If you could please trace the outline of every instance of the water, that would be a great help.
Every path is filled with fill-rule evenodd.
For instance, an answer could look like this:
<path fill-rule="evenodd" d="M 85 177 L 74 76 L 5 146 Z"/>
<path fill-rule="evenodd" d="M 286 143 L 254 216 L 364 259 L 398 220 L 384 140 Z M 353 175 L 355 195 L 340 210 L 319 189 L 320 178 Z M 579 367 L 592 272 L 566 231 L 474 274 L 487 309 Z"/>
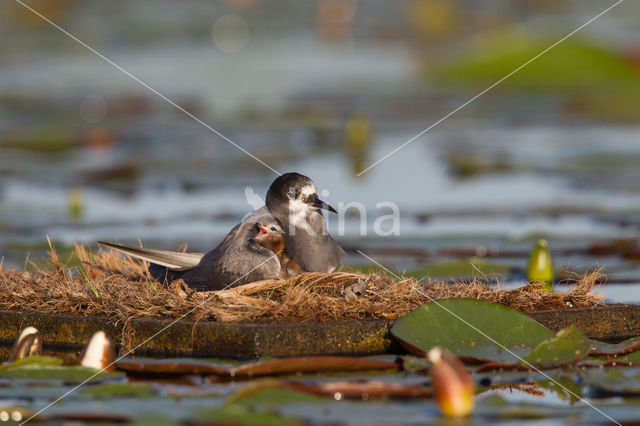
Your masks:
<path fill-rule="evenodd" d="M 500 281 L 508 288 L 522 285 L 529 251 L 539 237 L 548 238 L 556 269 L 579 272 L 602 266 L 609 281 L 598 289 L 610 302 L 640 303 L 640 168 L 640 120 L 625 108 L 625 98 L 597 98 L 612 91 L 605 77 L 582 91 L 495 89 L 358 177 L 357 172 L 388 154 L 487 86 L 443 87 L 428 77 L 428 72 L 483 41 L 486 34 L 503 31 L 505 40 L 513 39 L 513 27 L 538 39 L 543 34 L 565 34 L 599 12 L 600 2 L 537 6 L 517 1 L 503 6 L 499 15 L 472 1 L 458 9 L 415 9 L 421 2 L 376 3 L 360 8 L 346 38 L 323 39 L 316 2 L 300 2 L 284 10 L 259 1 L 245 9 L 231 2 L 193 2 L 187 5 L 164 2 L 152 9 L 136 2 L 118 2 L 113 8 L 90 0 L 78 6 L 65 1 L 42 11 L 125 69 L 279 171 L 298 171 L 313 178 L 324 199 L 341 210 L 357 202 L 366 216 L 364 223 L 353 206 L 342 222 L 335 216 L 329 216 L 330 231 L 347 250 L 347 265 L 371 265 L 356 249 L 398 272 L 446 262 L 480 258 L 509 268 Z M 262 197 L 276 175 L 218 136 L 56 30 L 27 16 L 18 4 L 0 17 L 3 59 L 0 68 L 0 257 L 4 266 L 23 267 L 26 259 L 43 259 L 48 235 L 60 253 L 74 241 L 95 248 L 96 239 L 170 249 L 185 243 L 198 252 L 212 248 L 251 209 L 243 192 L 249 185 Z M 522 423 L 600 422 L 606 419 L 584 404 L 572 405 L 549 392 L 537 397 L 517 391 L 495 391 L 479 398 L 476 422 Z M 433 401 L 389 402 L 333 401 L 319 404 L 282 404 L 281 413 L 320 422 L 342 421 L 422 423 L 439 420 Z M 53 407 L 50 412 L 121 412 L 136 418 L 161 415 L 165 420 L 184 420 L 196 410 L 219 407 L 230 388 L 224 387 L 216 397 L 170 397 L 162 385 L 154 384 L 161 394 L 149 399 L 71 399 Z M 583 39 L 632 59 L 637 49 L 637 7 L 625 1 L 624 9 L 603 17 L 586 30 Z M 244 48 L 230 55 L 212 41 L 212 25 L 224 14 L 240 15 L 248 24 L 249 40 Z M 24 386 L 12 380 L 0 402 L 37 410 L 70 387 L 59 385 Z M 591 401 L 618 420 L 635 420 L 634 399 L 608 398 Z M 375 222 L 389 214 L 391 204 L 399 208 L 397 234 L 376 235 Z M 369 136 L 349 134 L 348 123 L 356 117 L 371 126 Z M 187 392 L 208 393 L 212 384 L 189 385 Z M 591 69 L 595 64 L 570 64 L 577 69 Z M 436 22 L 451 25 L 438 33 Z M 495 403 L 496 392 L 509 403 Z"/>

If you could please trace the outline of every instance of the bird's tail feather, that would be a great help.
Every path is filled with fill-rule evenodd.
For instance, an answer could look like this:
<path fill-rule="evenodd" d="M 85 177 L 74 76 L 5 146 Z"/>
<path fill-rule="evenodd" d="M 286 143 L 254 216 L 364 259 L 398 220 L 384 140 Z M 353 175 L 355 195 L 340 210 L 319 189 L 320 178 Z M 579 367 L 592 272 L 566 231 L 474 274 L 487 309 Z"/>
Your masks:
<path fill-rule="evenodd" d="M 97 243 L 101 245 L 136 258 L 150 262 L 166 269 L 172 272 L 177 272 L 187 270 L 196 266 L 200 261 L 204 254 L 200 253 L 193 253 L 179 252 L 159 250 L 129 247 L 116 244 L 99 241 Z"/>

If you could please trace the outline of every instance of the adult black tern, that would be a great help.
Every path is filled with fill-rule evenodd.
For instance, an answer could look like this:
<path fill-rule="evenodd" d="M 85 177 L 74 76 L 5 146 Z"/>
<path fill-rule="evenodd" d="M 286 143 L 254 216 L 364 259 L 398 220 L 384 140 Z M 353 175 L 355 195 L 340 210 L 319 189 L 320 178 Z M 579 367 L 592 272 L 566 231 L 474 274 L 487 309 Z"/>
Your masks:
<path fill-rule="evenodd" d="M 333 239 L 328 233 L 324 216 L 321 211 L 322 209 L 337 213 L 335 209 L 318 198 L 317 190 L 313 182 L 309 177 L 296 173 L 286 173 L 275 179 L 268 190 L 266 198 L 266 209 L 282 226 L 284 233 L 284 241 L 290 258 L 301 266 L 304 271 L 313 272 L 332 272 L 340 265 L 341 259 L 344 255 L 344 251 Z M 259 212 L 265 208 L 255 211 Z"/>
<path fill-rule="evenodd" d="M 200 290 L 217 290 L 259 280 L 294 276 L 304 272 L 332 272 L 339 265 L 344 252 L 328 233 L 324 217 L 320 210 L 324 209 L 336 213 L 335 209 L 318 198 L 316 187 L 311 179 L 298 173 L 287 173 L 277 178 L 271 185 L 266 195 L 266 206 L 258 209 L 247 215 L 240 224 L 236 225 L 216 248 L 206 254 L 177 252 L 129 247 L 98 241 L 99 244 L 151 263 L 149 269 L 153 277 L 167 283 L 181 278 L 192 288 Z"/>
<path fill-rule="evenodd" d="M 282 229 L 276 220 L 269 214 L 264 215 L 252 214 L 230 231 L 216 248 L 205 254 L 176 252 L 128 247 L 99 241 L 99 244 L 150 262 L 149 271 L 153 277 L 163 282 L 170 282 L 181 278 L 192 288 L 199 290 L 218 290 L 260 280 L 286 277 L 295 271 L 300 270 L 298 266 L 287 257 L 284 244 Z"/>

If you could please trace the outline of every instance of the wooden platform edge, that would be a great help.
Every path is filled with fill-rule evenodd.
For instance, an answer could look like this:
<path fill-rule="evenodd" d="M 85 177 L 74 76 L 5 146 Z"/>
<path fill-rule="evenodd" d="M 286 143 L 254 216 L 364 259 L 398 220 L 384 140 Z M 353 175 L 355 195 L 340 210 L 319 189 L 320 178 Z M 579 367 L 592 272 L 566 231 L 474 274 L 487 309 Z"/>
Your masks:
<path fill-rule="evenodd" d="M 6 355 L 21 329 L 29 325 L 37 328 L 43 336 L 45 352 L 58 354 L 79 351 L 95 331 L 104 330 L 120 348 L 136 348 L 133 356 L 166 357 L 209 357 L 251 359 L 267 356 L 279 357 L 303 355 L 361 355 L 387 353 L 401 350 L 388 334 L 394 320 L 370 320 L 337 322 L 245 324 L 159 320 L 132 320 L 126 325 L 110 321 L 106 318 L 75 315 L 54 315 L 29 312 L 0 311 L 0 357 Z M 640 305 L 615 305 L 601 308 L 537 312 L 528 314 L 542 324 L 555 331 L 573 324 L 591 338 L 607 341 L 619 341 L 640 335 Z"/>

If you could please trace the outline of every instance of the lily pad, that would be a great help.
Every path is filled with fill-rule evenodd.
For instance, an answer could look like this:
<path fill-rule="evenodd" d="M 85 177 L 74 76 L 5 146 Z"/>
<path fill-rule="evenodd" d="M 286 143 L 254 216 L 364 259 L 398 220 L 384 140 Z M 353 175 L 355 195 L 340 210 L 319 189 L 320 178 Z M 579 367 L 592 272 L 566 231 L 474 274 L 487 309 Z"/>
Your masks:
<path fill-rule="evenodd" d="M 525 314 L 503 305 L 472 299 L 442 299 L 422 306 L 396 321 L 390 333 L 410 352 L 423 356 L 434 346 L 444 347 L 456 355 L 470 360 L 485 361 L 517 362 L 522 357 L 527 355 L 544 340 L 554 337 L 554 333 Z"/>
<path fill-rule="evenodd" d="M 74 382 L 79 381 L 83 381 L 91 378 L 92 381 L 97 381 L 109 378 L 123 377 L 123 373 L 99 372 L 95 369 L 81 366 L 62 366 L 63 360 L 59 358 L 44 356 L 32 356 L 4 365 L 0 366 L 0 377 L 7 378 L 18 378 L 40 380 L 62 380 Z"/>
<path fill-rule="evenodd" d="M 267 410 L 257 410 L 253 407 L 242 404 L 229 404 L 214 410 L 204 410 L 196 413 L 194 418 L 215 424 L 250 425 L 297 425 L 301 423 L 297 419 L 282 416 L 277 413 L 271 412 Z"/>
<path fill-rule="evenodd" d="M 139 359 L 127 359 L 116 362 L 116 369 L 130 373 L 178 374 L 190 374 L 209 375 L 228 376 L 229 372 L 226 368 L 211 362 L 189 359 L 173 359 L 161 360 Z"/>
<path fill-rule="evenodd" d="M 59 358 L 46 356 L 41 356 L 32 356 L 21 359 L 8 364 L 0 365 L 0 376 L 2 371 L 12 370 L 17 369 L 28 367 L 47 366 L 59 366 L 63 364 L 63 360 Z"/>
<path fill-rule="evenodd" d="M 580 330 L 573 326 L 560 330 L 555 337 L 550 338 L 540 343 L 533 351 L 523 358 L 521 363 L 526 366 L 531 365 L 542 368 L 547 368 L 572 364 L 588 355 L 590 348 L 589 341 Z"/>
<path fill-rule="evenodd" d="M 536 383 L 542 388 L 555 393 L 560 398 L 573 404 L 579 401 L 582 397 L 582 386 L 576 383 L 576 382 L 572 377 L 568 377 L 554 377 L 554 380 L 548 380 L 537 381 Z"/>
<path fill-rule="evenodd" d="M 297 419 L 280 415 L 280 408 L 285 405 L 307 403 L 325 403 L 328 399 L 283 387 L 283 383 L 272 379 L 267 379 L 262 381 L 253 383 L 233 394 L 227 399 L 227 403 L 217 409 L 200 411 L 195 414 L 196 418 L 212 422 L 224 424 L 262 424 L 266 425 L 271 424 L 281 425 L 286 424 L 300 424 Z"/>
<path fill-rule="evenodd" d="M 81 366 L 46 366 L 30 365 L 22 368 L 18 368 L 0 371 L 0 377 L 7 378 L 17 378 L 39 380 L 63 380 L 69 382 L 81 382 L 86 380 L 97 381 L 114 378 L 123 377 L 124 373 L 104 372 L 99 372 L 95 369 Z"/>
<path fill-rule="evenodd" d="M 631 338 L 619 343 L 614 344 L 592 340 L 591 343 L 591 354 L 593 355 L 614 356 L 623 355 L 640 350 L 640 336 Z"/>
<path fill-rule="evenodd" d="M 625 396 L 636 396 L 640 395 L 640 369 L 636 368 L 623 368 L 609 367 L 605 368 L 592 369 L 580 371 L 580 376 L 588 387 L 588 392 L 589 396 L 600 397 L 616 395 Z"/>
<path fill-rule="evenodd" d="M 619 361 L 630 363 L 634 365 L 639 365 L 640 367 L 640 351 L 636 351 L 630 353 L 618 356 L 617 355 L 615 359 L 611 359 L 610 361 L 616 361 L 621 362 Z"/>
<path fill-rule="evenodd" d="M 310 356 L 306 357 L 294 357 L 263 361 L 243 365 L 230 370 L 231 376 L 249 376 L 270 375 L 326 372 L 335 371 L 333 372 L 384 370 L 397 370 L 400 366 L 394 362 L 381 361 L 367 358 L 331 356 Z"/>
<path fill-rule="evenodd" d="M 431 398 L 434 394 L 431 388 L 415 385 L 407 385 L 399 383 L 391 383 L 382 381 L 364 380 L 358 380 L 356 381 L 340 381 L 314 384 L 300 383 L 293 383 L 289 385 L 294 389 L 321 396 L 327 396 L 339 399 L 346 398 L 354 398 L 366 400 L 376 398 Z"/>
<path fill-rule="evenodd" d="M 494 263 L 472 258 L 467 261 L 458 261 L 437 263 L 408 271 L 404 275 L 419 278 L 428 277 L 434 279 L 460 279 L 489 276 L 497 276 L 495 275 L 505 276 L 509 274 L 512 270 L 511 266 Z"/>

